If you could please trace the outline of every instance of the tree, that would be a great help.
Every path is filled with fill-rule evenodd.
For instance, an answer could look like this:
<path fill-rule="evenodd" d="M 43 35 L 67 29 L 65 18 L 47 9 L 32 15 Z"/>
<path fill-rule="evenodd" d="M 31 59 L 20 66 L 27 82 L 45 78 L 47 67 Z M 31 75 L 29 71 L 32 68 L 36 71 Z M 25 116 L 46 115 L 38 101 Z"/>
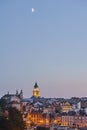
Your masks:
<path fill-rule="evenodd" d="M 3 113 L 0 117 L 0 130 L 25 130 L 25 123 L 23 121 L 21 113 L 15 108 L 10 107 L 8 110 L 8 118 L 7 115 Z"/>
<path fill-rule="evenodd" d="M 6 108 L 7 103 L 5 99 L 0 99 L 0 104 L 1 110 L 5 110 Z"/>
<path fill-rule="evenodd" d="M 10 107 L 8 110 L 9 114 L 9 118 L 8 116 L 10 130 L 24 130 L 25 128 L 25 124 L 22 117 L 21 113 L 15 108 Z"/>
<path fill-rule="evenodd" d="M 43 127 L 38 126 L 36 130 L 51 130 L 49 128 Z"/>
<path fill-rule="evenodd" d="M 9 124 L 8 120 L 3 116 L 5 115 L 1 115 L 0 118 L 0 130 L 11 130 L 8 128 Z"/>

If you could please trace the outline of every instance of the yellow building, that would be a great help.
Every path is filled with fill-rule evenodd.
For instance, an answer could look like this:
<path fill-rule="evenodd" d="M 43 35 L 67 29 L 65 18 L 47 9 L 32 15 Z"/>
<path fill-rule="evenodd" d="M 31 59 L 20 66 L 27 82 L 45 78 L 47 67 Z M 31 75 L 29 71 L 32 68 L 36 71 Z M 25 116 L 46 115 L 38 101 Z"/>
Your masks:
<path fill-rule="evenodd" d="M 72 105 L 67 101 L 65 102 L 63 102 L 62 105 L 62 112 L 67 112 L 72 110 Z"/>
<path fill-rule="evenodd" d="M 39 89 L 37 83 L 35 83 L 33 93 L 33 97 L 40 97 L 40 94 Z"/>
<path fill-rule="evenodd" d="M 43 114 L 38 112 L 31 112 L 33 113 L 28 113 L 26 118 L 26 122 L 27 126 L 31 125 L 32 123 L 38 126 L 46 126 L 44 125 L 48 126 L 49 124 L 49 119 L 45 117 L 43 117 Z"/>

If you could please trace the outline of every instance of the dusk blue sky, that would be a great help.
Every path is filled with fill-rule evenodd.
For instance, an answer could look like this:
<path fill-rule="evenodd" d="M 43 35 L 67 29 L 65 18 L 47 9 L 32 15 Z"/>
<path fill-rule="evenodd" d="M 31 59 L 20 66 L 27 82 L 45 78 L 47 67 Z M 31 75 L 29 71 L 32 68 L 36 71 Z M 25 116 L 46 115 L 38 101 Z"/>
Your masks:
<path fill-rule="evenodd" d="M 13 0 L 0 0 L 0 97 L 7 93 L 9 90 L 9 93 L 15 93 L 17 89 L 20 91 L 22 89 L 24 93 L 24 97 L 32 97 L 33 87 L 36 81 L 38 85 L 40 90 L 41 97 L 58 97 L 87 96 L 87 0 Z M 33 6 L 35 8 L 35 12 L 33 14 L 31 10 Z"/>

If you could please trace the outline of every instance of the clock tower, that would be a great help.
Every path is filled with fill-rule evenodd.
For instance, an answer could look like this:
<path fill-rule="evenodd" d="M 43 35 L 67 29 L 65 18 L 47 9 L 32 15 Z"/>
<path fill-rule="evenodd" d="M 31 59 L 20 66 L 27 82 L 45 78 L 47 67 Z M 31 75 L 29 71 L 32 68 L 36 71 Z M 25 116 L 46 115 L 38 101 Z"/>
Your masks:
<path fill-rule="evenodd" d="M 33 97 L 38 97 L 36 98 L 40 97 L 40 94 L 39 89 L 37 83 L 35 83 L 33 93 Z"/>

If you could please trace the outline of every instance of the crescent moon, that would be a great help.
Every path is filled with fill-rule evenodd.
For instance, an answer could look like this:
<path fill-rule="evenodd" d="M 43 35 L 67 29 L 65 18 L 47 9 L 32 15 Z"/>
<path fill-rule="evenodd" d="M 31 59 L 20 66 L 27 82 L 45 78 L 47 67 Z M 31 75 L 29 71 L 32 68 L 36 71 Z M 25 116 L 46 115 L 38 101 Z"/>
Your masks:
<path fill-rule="evenodd" d="M 33 9 L 32 7 L 32 13 L 36 12 L 35 11 L 34 7 Z"/>

